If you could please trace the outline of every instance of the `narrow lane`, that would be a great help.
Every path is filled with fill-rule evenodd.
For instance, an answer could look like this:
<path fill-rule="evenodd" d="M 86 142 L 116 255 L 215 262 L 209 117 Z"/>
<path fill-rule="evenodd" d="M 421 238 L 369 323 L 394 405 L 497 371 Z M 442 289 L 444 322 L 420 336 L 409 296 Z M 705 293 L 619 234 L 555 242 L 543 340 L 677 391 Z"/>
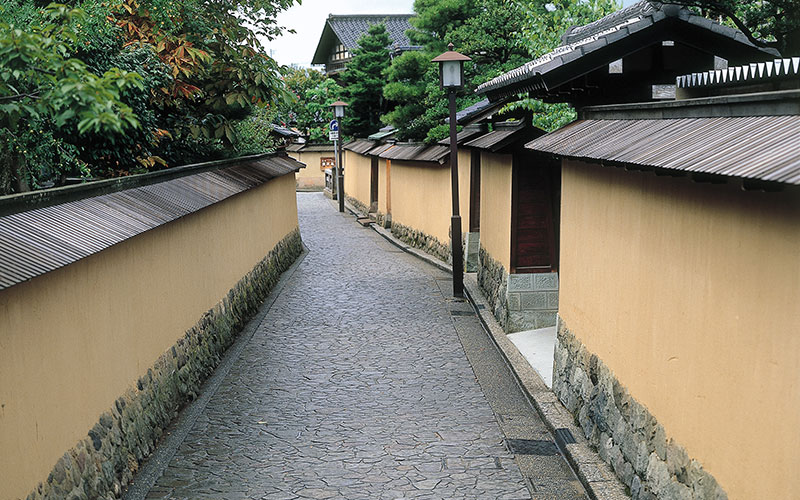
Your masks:
<path fill-rule="evenodd" d="M 350 216 L 341 215 L 320 193 L 299 193 L 301 234 L 310 251 L 296 270 L 154 486 L 146 498 L 359 499 L 433 498 L 506 499 L 582 498 L 582 491 L 524 398 L 467 304 L 449 299 L 450 283 L 447 274 L 397 249 L 369 229 L 358 226 Z M 504 430 L 512 443 L 534 445 L 516 448 L 517 458 L 509 451 Z M 477 366 L 474 372 L 467 355 Z"/>

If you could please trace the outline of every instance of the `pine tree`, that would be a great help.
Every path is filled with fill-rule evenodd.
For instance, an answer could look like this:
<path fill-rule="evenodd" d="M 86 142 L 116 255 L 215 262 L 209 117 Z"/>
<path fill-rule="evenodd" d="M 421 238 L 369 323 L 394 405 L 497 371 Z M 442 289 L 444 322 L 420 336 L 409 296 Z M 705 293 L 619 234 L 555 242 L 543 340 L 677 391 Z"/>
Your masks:
<path fill-rule="evenodd" d="M 366 34 L 359 39 L 357 48 L 343 75 L 342 81 L 348 106 L 344 124 L 346 134 L 358 137 L 365 137 L 377 131 L 382 125 L 380 119 L 381 114 L 385 111 L 385 103 L 382 91 L 384 83 L 383 72 L 390 64 L 388 48 L 390 39 L 384 24 L 377 24 L 371 26 Z"/>

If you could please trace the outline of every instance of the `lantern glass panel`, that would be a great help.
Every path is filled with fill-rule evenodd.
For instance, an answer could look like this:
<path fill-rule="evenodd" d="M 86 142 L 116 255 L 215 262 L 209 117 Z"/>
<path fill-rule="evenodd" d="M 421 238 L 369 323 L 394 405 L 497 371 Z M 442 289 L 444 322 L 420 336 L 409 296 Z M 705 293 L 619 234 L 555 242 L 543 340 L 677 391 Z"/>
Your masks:
<path fill-rule="evenodd" d="M 338 118 L 342 118 L 344 115 L 344 106 L 334 106 L 335 117 Z"/>
<path fill-rule="evenodd" d="M 446 88 L 451 87 L 462 87 L 461 76 L 461 61 L 442 61 L 442 86 Z"/>

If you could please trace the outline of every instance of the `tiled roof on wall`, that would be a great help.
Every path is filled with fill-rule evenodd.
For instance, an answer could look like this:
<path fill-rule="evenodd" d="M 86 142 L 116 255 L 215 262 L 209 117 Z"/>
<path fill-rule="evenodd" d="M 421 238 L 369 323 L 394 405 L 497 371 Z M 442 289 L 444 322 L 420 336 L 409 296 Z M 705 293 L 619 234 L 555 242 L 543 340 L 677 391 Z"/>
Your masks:
<path fill-rule="evenodd" d="M 532 141 L 524 146 L 529 149 L 550 153 L 563 157 L 610 164 L 655 168 L 701 174 L 733 177 L 763 181 L 800 185 L 800 115 L 776 116 L 619 120 L 615 119 L 601 120 L 592 119 L 580 120 Z"/>
<path fill-rule="evenodd" d="M 192 173 L 205 168 L 203 164 L 177 168 L 186 172 L 183 176 L 145 185 L 14 213 L 0 217 L 0 290 L 4 289 L 75 262 L 123 241 L 265 183 L 271 179 L 297 171 L 305 165 L 287 157 L 279 155 L 258 155 L 217 163 L 219 168 Z M 0 205 L 11 205 L 26 197 L 43 198 L 47 193 L 37 192 L 0 198 Z M 170 175 L 168 170 L 124 179 L 144 183 L 149 178 Z M 58 189 L 59 196 L 86 189 L 84 185 Z M 109 183 L 101 180 L 98 184 Z"/>

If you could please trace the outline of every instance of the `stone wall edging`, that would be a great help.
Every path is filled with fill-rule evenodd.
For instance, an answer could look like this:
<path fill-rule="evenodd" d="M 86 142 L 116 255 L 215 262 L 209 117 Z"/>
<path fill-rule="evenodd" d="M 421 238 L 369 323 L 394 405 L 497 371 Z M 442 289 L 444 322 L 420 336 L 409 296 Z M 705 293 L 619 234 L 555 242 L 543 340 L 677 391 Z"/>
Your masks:
<path fill-rule="evenodd" d="M 410 246 L 424 251 L 434 256 L 444 262 L 451 262 L 451 255 L 449 245 L 442 242 L 436 238 L 422 231 L 418 230 L 412 228 L 393 221 L 391 225 L 391 231 L 393 235 Z"/>
<path fill-rule="evenodd" d="M 665 429 L 645 407 L 633 398 L 612 372 L 595 354 L 590 353 L 559 316 L 554 360 L 553 391 L 566 408 L 576 419 L 588 442 L 629 488 L 633 500 L 727 500 L 727 495 L 712 475 L 705 471 L 699 461 L 689 457 L 685 449 L 672 439 L 667 439 Z"/>
<path fill-rule="evenodd" d="M 284 273 L 303 251 L 299 229 L 295 229 L 286 236 L 246 275 L 173 346 L 158 358 L 151 368 L 106 411 L 83 439 L 59 459 L 46 479 L 28 495 L 27 500 L 68 498 L 78 500 L 119 498 L 123 487 L 130 482 L 143 460 L 151 454 L 158 440 L 183 405 L 197 397 L 200 387 L 220 362 L 223 354 Z"/>
<path fill-rule="evenodd" d="M 506 291 L 508 286 L 508 273 L 502 264 L 492 258 L 486 249 L 480 244 L 479 251 L 479 263 L 477 271 L 477 281 L 490 307 L 495 318 L 504 330 L 507 328 L 509 317 L 509 305 L 507 299 Z"/>

